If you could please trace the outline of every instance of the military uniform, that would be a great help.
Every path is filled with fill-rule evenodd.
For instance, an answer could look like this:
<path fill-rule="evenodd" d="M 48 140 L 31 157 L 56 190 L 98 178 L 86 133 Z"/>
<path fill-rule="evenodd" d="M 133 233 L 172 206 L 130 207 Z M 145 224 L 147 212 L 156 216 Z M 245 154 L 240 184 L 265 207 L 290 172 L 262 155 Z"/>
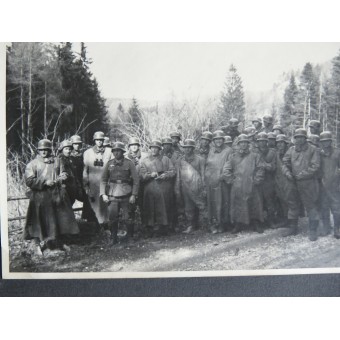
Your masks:
<path fill-rule="evenodd" d="M 263 232 L 260 223 L 264 221 L 262 200 L 260 194 L 259 185 L 264 181 L 264 174 L 263 163 L 259 154 L 251 151 L 238 149 L 233 156 L 228 159 L 223 168 L 223 176 L 226 182 L 232 185 L 231 186 L 230 201 L 231 199 L 230 213 L 232 222 L 235 223 L 235 228 L 233 232 L 237 232 L 241 230 L 241 225 L 249 225 L 252 221 L 255 225 L 257 231 Z M 240 137 L 240 141 L 247 141 L 247 136 L 242 134 Z"/>
<path fill-rule="evenodd" d="M 190 156 L 182 156 L 178 161 L 176 167 L 176 172 L 175 191 L 177 199 L 177 203 L 183 201 L 185 214 L 187 222 L 190 224 L 187 232 L 198 228 L 198 220 L 199 216 L 203 217 L 205 212 L 204 182 L 205 164 L 204 159 L 194 154 Z M 195 142 L 192 140 L 186 140 L 184 147 L 195 147 Z"/>
<path fill-rule="evenodd" d="M 175 168 L 171 161 L 168 157 L 161 155 L 156 156 L 150 155 L 142 160 L 140 173 L 144 186 L 144 192 L 143 205 L 145 221 L 145 225 L 151 228 L 157 226 L 161 226 L 164 230 L 172 223 L 174 210 L 174 198 L 173 181 L 175 174 Z M 164 174 L 165 179 L 159 179 L 151 177 L 151 173 L 155 172 L 159 175 Z M 155 145 L 161 149 L 161 143 L 157 141 Z"/>
<path fill-rule="evenodd" d="M 62 180 L 60 176 L 63 172 L 58 159 L 53 157 L 45 158 L 38 155 L 26 166 L 25 173 L 25 179 L 26 185 L 30 188 L 29 197 L 29 203 L 24 233 L 24 239 L 36 239 L 42 242 L 57 241 L 61 235 L 74 234 L 80 233 L 75 218 L 70 200 Z M 47 144 L 51 150 L 51 142 L 47 140 L 41 140 L 38 145 L 38 150 L 40 144 L 44 149 Z M 52 181 L 54 186 L 47 186 L 47 181 Z"/>
<path fill-rule="evenodd" d="M 283 158 L 283 171 L 288 178 L 295 183 L 295 193 L 289 196 L 289 205 L 288 218 L 291 224 L 291 231 L 295 234 L 297 231 L 297 222 L 300 210 L 299 200 L 300 198 L 307 212 L 309 219 L 310 240 L 315 241 L 319 217 L 317 204 L 319 189 L 317 174 L 320 168 L 320 153 L 317 148 L 307 142 L 299 146 L 296 145 L 291 147 L 287 152 Z M 307 132 L 303 129 L 297 129 L 295 133 L 294 138 L 298 136 L 302 136 L 307 138 Z"/>
<path fill-rule="evenodd" d="M 108 218 L 114 243 L 117 241 L 117 236 L 119 213 L 122 209 L 122 217 L 127 223 L 128 236 L 133 238 L 135 211 L 135 205 L 129 202 L 131 195 L 137 197 L 139 188 L 139 177 L 135 166 L 133 162 L 126 158 L 119 159 L 121 160 L 113 159 L 109 160 L 107 164 L 105 165 L 100 183 L 100 196 L 107 195 L 110 203 L 107 206 L 108 214 Z M 113 146 L 113 151 L 115 147 L 116 142 Z"/>

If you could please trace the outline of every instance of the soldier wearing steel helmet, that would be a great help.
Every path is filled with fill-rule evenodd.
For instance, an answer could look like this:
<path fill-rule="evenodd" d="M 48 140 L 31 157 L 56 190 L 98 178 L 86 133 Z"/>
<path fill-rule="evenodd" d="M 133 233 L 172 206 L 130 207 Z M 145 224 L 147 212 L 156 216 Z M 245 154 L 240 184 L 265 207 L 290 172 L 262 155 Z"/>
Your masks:
<path fill-rule="evenodd" d="M 262 119 L 263 121 L 263 127 L 260 131 L 260 132 L 264 132 L 268 134 L 269 133 L 273 131 L 273 117 L 271 115 L 267 114 L 265 114 Z"/>
<path fill-rule="evenodd" d="M 72 166 L 74 174 L 76 177 L 78 182 L 82 185 L 83 179 L 82 181 L 84 163 L 83 158 L 83 152 L 82 147 L 83 143 L 81 137 L 78 135 L 75 135 L 71 136 L 70 141 L 72 145 L 72 149 L 70 157 L 71 157 L 72 161 Z"/>
<path fill-rule="evenodd" d="M 275 137 L 280 134 L 284 134 L 284 131 L 281 125 L 274 125 L 273 128 L 272 132 L 274 133 Z"/>
<path fill-rule="evenodd" d="M 182 155 L 174 146 L 172 139 L 168 137 L 164 137 L 166 138 L 162 138 L 162 148 L 161 154 L 169 158 L 172 162 L 174 166 L 175 166 L 178 160 Z"/>
<path fill-rule="evenodd" d="M 60 167 L 59 160 L 53 157 L 52 152 L 52 142 L 46 139 L 38 141 L 38 154 L 32 161 L 27 164 L 25 171 L 25 179 L 26 185 L 30 188 L 29 203 L 24 233 L 24 238 L 28 240 L 34 240 L 36 255 L 42 255 L 42 252 L 46 247 L 51 249 L 58 248 L 65 250 L 70 250 L 61 240 L 61 236 L 66 235 L 79 234 L 79 229 L 76 222 L 69 196 L 62 184 L 68 179 L 67 173 Z"/>
<path fill-rule="evenodd" d="M 271 149 L 275 150 L 276 148 L 276 136 L 273 132 L 269 132 L 267 135 L 268 141 L 268 147 Z"/>
<path fill-rule="evenodd" d="M 213 133 L 213 142 L 214 146 L 210 151 L 206 162 L 205 175 L 205 182 L 207 194 L 208 213 L 209 221 L 211 225 L 210 231 L 214 234 L 216 233 L 225 231 L 228 223 L 228 215 L 229 193 L 224 189 L 228 189 L 223 184 L 223 179 L 222 175 L 223 167 L 226 161 L 232 155 L 232 148 L 224 148 L 224 133 L 222 130 L 218 130 Z"/>
<path fill-rule="evenodd" d="M 227 183 L 231 185 L 230 200 L 230 212 L 231 222 L 235 224 L 232 233 L 237 233 L 247 226 L 252 225 L 257 232 L 262 233 L 263 215 L 263 209 L 259 186 L 263 182 L 264 176 L 263 162 L 261 160 L 261 156 L 256 152 L 251 152 L 249 140 L 247 134 L 241 134 L 238 139 L 239 146 L 233 155 L 225 163 L 223 169 L 223 180 Z"/>
<path fill-rule="evenodd" d="M 258 117 L 257 117 L 252 120 L 252 123 L 255 129 L 255 135 L 256 137 L 258 133 L 261 132 L 262 128 L 262 119 Z"/>
<path fill-rule="evenodd" d="M 155 231 L 164 235 L 168 233 L 169 227 L 173 221 L 174 208 L 174 199 L 173 180 L 175 176 L 175 168 L 170 159 L 167 157 L 161 154 L 162 146 L 161 141 L 155 140 L 150 145 L 151 154 L 142 160 L 140 172 L 144 188 L 143 206 L 146 229 L 147 236 L 151 237 Z"/>
<path fill-rule="evenodd" d="M 175 186 L 176 202 L 183 202 L 185 217 L 186 217 L 187 227 L 183 232 L 188 234 L 199 228 L 199 218 L 204 222 L 205 212 L 205 192 L 204 185 L 205 163 L 204 159 L 194 153 L 195 147 L 196 149 L 195 141 L 187 138 L 182 146 L 185 154 L 178 161 L 176 165 L 176 175 Z"/>
<path fill-rule="evenodd" d="M 321 214 L 323 222 L 323 230 L 322 234 L 326 235 L 330 233 L 331 229 L 329 218 L 329 209 L 332 213 L 334 222 L 334 237 L 339 240 L 340 236 L 340 161 L 340 150 L 336 148 L 332 145 L 332 135 L 330 131 L 325 131 L 320 134 L 321 154 L 321 209 L 322 207 Z"/>
<path fill-rule="evenodd" d="M 196 153 L 200 156 L 205 160 L 206 160 L 210 151 L 210 147 L 212 140 L 212 133 L 209 131 L 204 131 L 201 136 L 200 139 L 200 143 L 199 147 L 196 151 Z"/>
<path fill-rule="evenodd" d="M 307 130 L 300 128 L 295 130 L 294 139 L 295 145 L 288 150 L 283 158 L 283 171 L 287 178 L 295 184 L 295 192 L 289 198 L 288 202 L 289 208 L 288 212 L 289 228 L 287 232 L 284 236 L 294 235 L 298 233 L 298 221 L 300 209 L 299 206 L 299 198 L 300 198 L 307 212 L 309 220 L 309 239 L 314 242 L 317 238 L 317 230 L 319 222 L 319 216 L 317 204 L 319 188 L 317 174 L 320 168 L 320 152 L 315 146 L 311 145 L 307 142 Z"/>
<path fill-rule="evenodd" d="M 111 142 L 109 137 L 105 136 L 104 139 L 104 140 L 103 144 L 104 148 L 109 148 L 110 152 L 112 151 L 111 146 Z"/>
<path fill-rule="evenodd" d="M 100 183 L 100 195 L 104 203 L 107 204 L 108 214 L 108 226 L 111 233 L 112 245 L 116 244 L 118 240 L 117 234 L 118 230 L 119 214 L 121 210 L 122 213 L 122 217 L 127 226 L 127 238 L 128 240 L 133 238 L 134 234 L 135 212 L 136 208 L 135 206 L 139 188 L 139 176 L 133 161 L 130 160 L 124 157 L 124 153 L 126 152 L 124 143 L 116 142 L 112 146 L 112 151 L 114 158 L 108 161 L 104 167 Z"/>
<path fill-rule="evenodd" d="M 68 140 L 64 140 L 59 147 L 60 152 L 58 156 L 59 164 L 61 170 L 67 174 L 67 178 L 65 181 L 66 190 L 69 196 L 72 206 L 76 199 L 81 201 L 83 193 L 82 190 L 82 185 L 79 181 L 74 171 L 73 160 L 71 157 L 71 154 L 73 149 L 72 142 Z"/>
<path fill-rule="evenodd" d="M 173 131 L 170 133 L 170 137 L 172 141 L 173 146 L 173 150 L 178 152 L 179 154 L 183 155 L 183 151 L 181 147 L 180 142 L 182 137 L 180 133 L 177 131 Z"/>
<path fill-rule="evenodd" d="M 319 135 L 320 135 L 321 129 L 321 122 L 317 120 L 310 120 L 309 125 L 310 134 Z"/>
<path fill-rule="evenodd" d="M 105 229 L 108 219 L 108 214 L 107 205 L 100 198 L 100 182 L 101 178 L 104 168 L 108 161 L 112 158 L 112 154 L 110 149 L 103 146 L 105 136 L 103 132 L 95 132 L 93 138 L 95 145 L 89 149 L 84 152 L 84 160 L 83 181 L 83 185 L 86 193 L 89 199 L 90 207 L 94 212 L 97 220 L 99 224 L 101 224 Z"/>
<path fill-rule="evenodd" d="M 278 205 L 277 222 L 277 227 L 288 227 L 288 207 L 287 202 L 289 202 L 289 196 L 294 189 L 294 185 L 292 181 L 288 180 L 288 179 L 283 172 L 282 168 L 283 162 L 283 158 L 289 147 L 290 143 L 287 138 L 284 134 L 280 134 L 276 136 L 276 160 L 275 183 L 275 190 L 277 198 Z"/>
<path fill-rule="evenodd" d="M 262 196 L 263 202 L 263 209 L 267 213 L 265 221 L 268 227 L 274 228 L 275 226 L 276 213 L 277 211 L 275 189 L 275 183 L 276 159 L 276 153 L 274 149 L 269 147 L 268 139 L 268 135 L 264 132 L 260 132 L 257 136 L 257 140 L 258 150 L 262 160 L 264 169 L 264 180 L 259 187 Z"/>
<path fill-rule="evenodd" d="M 240 134 L 239 130 L 238 132 L 239 120 L 236 118 L 231 118 L 229 121 L 229 125 L 227 126 L 222 126 L 221 129 L 224 133 L 224 135 L 230 136 L 232 138 L 233 142 L 237 136 L 238 137 Z"/>

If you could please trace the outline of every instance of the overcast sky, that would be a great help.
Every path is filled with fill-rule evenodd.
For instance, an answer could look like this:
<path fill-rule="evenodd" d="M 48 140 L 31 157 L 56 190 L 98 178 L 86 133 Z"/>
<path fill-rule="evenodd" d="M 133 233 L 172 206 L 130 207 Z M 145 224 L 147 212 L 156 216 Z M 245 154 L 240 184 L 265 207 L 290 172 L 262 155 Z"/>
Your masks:
<path fill-rule="evenodd" d="M 165 100 L 172 92 L 178 96 L 202 96 L 219 94 L 223 87 L 225 76 L 231 63 L 235 65 L 242 79 L 245 90 L 250 91 L 264 91 L 269 89 L 282 73 L 294 69 L 301 69 L 307 61 L 314 64 L 327 62 L 336 55 L 340 48 L 340 43 L 86 43 L 89 57 L 93 59 L 91 68 L 99 83 L 103 95 L 107 98 L 129 98 L 133 96 L 141 100 Z M 75 48 L 80 45 L 75 44 Z"/>

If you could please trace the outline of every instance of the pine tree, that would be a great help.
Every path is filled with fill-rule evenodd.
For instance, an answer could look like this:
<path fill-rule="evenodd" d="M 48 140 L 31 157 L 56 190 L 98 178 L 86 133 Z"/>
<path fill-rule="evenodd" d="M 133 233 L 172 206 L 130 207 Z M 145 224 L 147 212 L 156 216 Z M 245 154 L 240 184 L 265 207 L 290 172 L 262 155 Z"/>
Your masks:
<path fill-rule="evenodd" d="M 298 121 L 298 103 L 299 91 L 296 82 L 294 74 L 292 74 L 290 78 L 289 84 L 285 90 L 284 95 L 284 102 L 282 110 L 281 121 L 281 125 L 286 132 L 291 135 L 295 128 L 295 127 L 300 125 Z"/>
<path fill-rule="evenodd" d="M 228 122 L 230 118 L 237 118 L 240 122 L 244 121 L 245 117 L 245 109 L 244 94 L 242 82 L 241 77 L 237 74 L 237 70 L 233 64 L 231 64 L 226 79 L 224 86 L 224 90 L 221 94 L 221 104 L 219 109 L 220 113 L 220 117 L 221 121 L 220 124 L 224 124 Z"/>

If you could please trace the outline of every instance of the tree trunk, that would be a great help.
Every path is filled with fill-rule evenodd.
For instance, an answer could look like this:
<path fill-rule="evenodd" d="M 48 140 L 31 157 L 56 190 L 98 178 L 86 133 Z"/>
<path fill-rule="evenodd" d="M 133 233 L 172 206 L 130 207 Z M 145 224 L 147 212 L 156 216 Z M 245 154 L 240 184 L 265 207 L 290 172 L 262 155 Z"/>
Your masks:
<path fill-rule="evenodd" d="M 24 104 L 24 100 L 23 95 L 24 97 L 23 82 L 23 68 L 21 64 L 20 72 L 21 76 L 20 89 L 20 103 L 21 121 L 21 139 L 22 145 L 21 150 L 23 155 L 25 152 L 25 142 L 24 142 L 26 138 L 25 127 L 25 117 Z"/>
<path fill-rule="evenodd" d="M 47 138 L 47 84 L 45 80 L 45 87 L 44 104 L 44 138 Z"/>
<path fill-rule="evenodd" d="M 29 81 L 28 108 L 27 122 L 28 130 L 27 137 L 28 141 L 32 143 L 33 138 L 32 133 L 33 129 L 32 124 L 32 63 L 31 56 L 30 54 L 29 61 Z"/>

